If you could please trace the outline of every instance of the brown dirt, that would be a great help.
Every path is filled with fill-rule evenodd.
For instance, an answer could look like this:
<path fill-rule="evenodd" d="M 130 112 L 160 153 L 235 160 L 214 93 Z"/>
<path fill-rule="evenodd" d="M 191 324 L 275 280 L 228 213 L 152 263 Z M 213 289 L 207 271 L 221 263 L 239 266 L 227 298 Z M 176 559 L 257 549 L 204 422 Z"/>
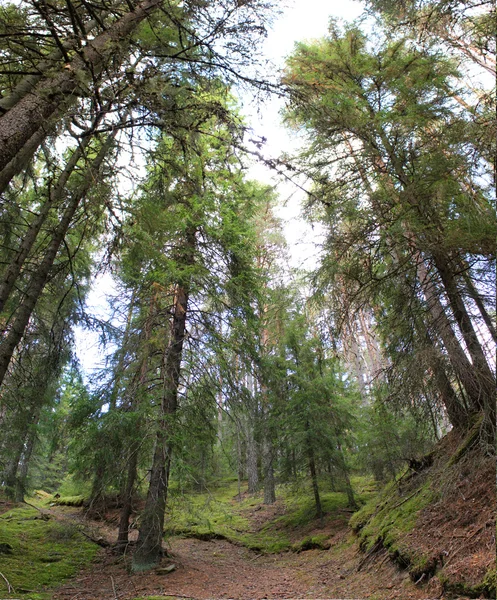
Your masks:
<path fill-rule="evenodd" d="M 224 540 L 201 541 L 194 539 L 172 538 L 168 548 L 168 555 L 159 568 L 174 564 L 177 570 L 165 575 L 157 573 L 158 569 L 142 574 L 129 574 L 129 556 L 120 557 L 107 550 L 102 551 L 96 563 L 60 588 L 53 595 L 53 600 L 100 600 L 109 598 L 123 600 L 146 596 L 167 596 L 196 599 L 229 598 L 248 600 L 271 598 L 327 598 L 371 598 L 374 593 L 377 600 L 419 600 L 426 597 L 426 593 L 412 585 L 407 574 L 394 566 L 385 554 L 376 556 L 374 564 L 360 570 L 364 557 L 351 538 L 344 518 L 328 520 L 324 528 L 309 529 L 306 533 L 328 533 L 332 545 L 329 550 L 311 550 L 297 554 L 290 552 L 274 555 L 262 555 Z M 281 504 L 253 511 L 252 527 L 256 530 L 282 511 Z M 100 533 L 110 540 L 115 538 L 115 531 L 111 526 L 98 523 Z"/>
<path fill-rule="evenodd" d="M 370 598 L 374 592 L 378 600 L 413 599 L 425 598 L 425 593 L 414 587 L 405 573 L 398 570 L 389 561 L 383 560 L 367 572 L 356 572 L 362 558 L 353 545 L 344 546 L 340 552 L 312 550 L 298 554 L 290 553 L 267 556 L 259 555 L 223 540 L 203 541 L 191 539 L 174 539 L 170 551 L 171 557 L 164 561 L 164 566 L 173 563 L 178 569 L 166 575 L 157 575 L 157 570 L 144 574 L 130 575 L 126 567 L 126 560 L 116 558 L 111 552 L 106 551 L 101 554 L 99 563 L 62 587 L 53 595 L 54 600 L 98 600 L 108 598 L 130 599 L 142 596 L 168 596 L 198 599 L 223 598 L 234 598 L 242 600 L 272 598 Z M 345 534 L 339 536 L 342 542 Z"/>
<path fill-rule="evenodd" d="M 405 544 L 437 562 L 439 571 L 453 583 L 463 583 L 467 585 L 475 585 L 480 582 L 491 567 L 495 566 L 496 552 L 495 520 L 496 510 L 496 497 L 495 488 L 496 468 L 495 459 L 473 453 L 455 467 L 445 481 L 442 473 L 440 477 L 441 499 L 436 503 L 430 505 L 419 514 L 418 527 L 405 536 Z"/>
<path fill-rule="evenodd" d="M 441 497 L 438 503 L 430 505 L 419 514 L 417 528 L 402 539 L 402 545 L 437 560 L 437 576 L 414 585 L 406 571 L 399 568 L 392 562 L 384 548 L 369 557 L 361 552 L 346 523 L 350 515 L 343 511 L 329 516 L 322 525 L 316 523 L 298 531 L 285 533 L 296 540 L 306 536 L 326 533 L 330 544 L 329 550 L 311 550 L 299 553 L 290 552 L 274 555 L 262 555 L 224 540 L 203 541 L 176 537 L 169 540 L 168 555 L 159 568 L 174 564 L 176 569 L 168 574 L 159 574 L 158 569 L 142 574 L 129 574 L 130 556 L 117 556 L 109 549 L 103 550 L 95 564 L 57 590 L 53 600 L 130 600 L 137 597 L 158 596 L 198 599 L 231 598 L 239 600 L 273 599 L 333 599 L 416 600 L 457 598 L 463 600 L 463 596 L 444 595 L 438 575 L 449 576 L 451 582 L 478 583 L 495 560 L 495 460 L 481 457 L 469 456 L 458 463 L 446 479 L 440 469 L 460 441 L 449 435 L 444 441 L 439 461 L 422 477 L 429 476 L 439 485 Z M 257 506 L 247 511 L 252 531 L 259 531 L 267 522 L 284 513 L 284 505 L 278 501 L 273 507 Z M 104 521 L 89 523 L 94 536 L 100 535 L 112 542 L 116 538 L 115 519 L 109 513 Z"/>

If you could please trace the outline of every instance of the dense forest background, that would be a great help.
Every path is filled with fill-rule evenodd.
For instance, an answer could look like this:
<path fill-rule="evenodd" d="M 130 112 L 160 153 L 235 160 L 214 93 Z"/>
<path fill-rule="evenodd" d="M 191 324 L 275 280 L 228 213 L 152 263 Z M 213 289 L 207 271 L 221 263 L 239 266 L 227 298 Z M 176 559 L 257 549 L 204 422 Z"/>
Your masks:
<path fill-rule="evenodd" d="M 0 285 L 0 482 L 9 498 L 21 500 L 35 489 L 86 495 L 88 513 L 97 513 L 109 498 L 119 498 L 120 518 L 117 544 L 126 548 L 131 518 L 141 498 L 134 570 L 148 569 L 160 559 L 167 494 L 207 489 L 230 477 L 251 494 L 263 488 L 265 504 L 275 502 L 278 484 L 308 480 L 318 518 L 323 514 L 320 492 L 325 485 L 346 492 L 350 508 L 358 506 L 351 475 L 365 473 L 384 485 L 409 464 L 413 469 L 447 432 L 475 430 L 482 455 L 495 455 L 495 98 L 495 7 L 489 2 L 438 0 L 367 0 L 365 16 L 352 24 L 332 20 L 326 38 L 297 44 L 281 74 L 269 71 L 258 49 L 279 7 L 263 0 L 27 1 L 0 5 L 0 262 L 2 274 Z M 259 159 L 280 178 L 305 190 L 302 217 L 324 234 L 314 270 L 291 268 L 278 212 L 277 185 L 252 180 L 246 171 Z M 299 150 L 277 157 L 267 155 L 264 142 L 245 123 L 237 99 L 242 93 L 263 101 L 273 93 L 284 99 L 283 121 L 300 139 Z M 82 371 L 73 345 L 76 326 L 99 334 L 106 365 L 90 377 Z M 84 301 L 103 272 L 113 278 L 112 313 L 105 320 L 90 314 Z"/>

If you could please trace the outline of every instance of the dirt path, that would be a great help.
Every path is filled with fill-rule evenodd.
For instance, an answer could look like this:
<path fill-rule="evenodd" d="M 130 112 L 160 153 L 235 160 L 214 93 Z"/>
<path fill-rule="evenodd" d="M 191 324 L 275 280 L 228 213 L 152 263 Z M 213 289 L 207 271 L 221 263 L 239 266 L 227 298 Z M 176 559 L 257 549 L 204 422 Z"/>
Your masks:
<path fill-rule="evenodd" d="M 171 558 L 164 561 L 163 567 L 173 563 L 177 568 L 169 574 L 158 574 L 157 570 L 144 574 L 129 575 L 126 560 L 107 551 L 103 552 L 98 563 L 63 586 L 53 596 L 54 600 L 126 600 L 146 596 L 163 596 L 198 599 L 229 598 L 245 600 L 273 598 L 278 599 L 353 598 L 383 600 L 427 598 L 427 590 L 422 591 L 414 587 L 405 573 L 397 570 L 388 560 L 377 557 L 374 565 L 369 564 L 358 570 L 365 556 L 358 553 L 355 545 L 346 544 L 346 530 L 336 536 L 335 543 L 330 550 L 310 550 L 299 554 L 291 553 L 263 556 L 223 540 L 204 541 L 175 538 L 170 545 Z"/>

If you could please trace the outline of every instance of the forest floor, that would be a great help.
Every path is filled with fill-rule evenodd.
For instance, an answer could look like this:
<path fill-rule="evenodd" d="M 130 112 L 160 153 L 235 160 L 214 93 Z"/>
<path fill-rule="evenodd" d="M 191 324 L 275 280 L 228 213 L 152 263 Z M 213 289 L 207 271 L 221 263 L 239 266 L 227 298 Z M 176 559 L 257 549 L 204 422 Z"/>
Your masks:
<path fill-rule="evenodd" d="M 345 493 L 323 491 L 324 520 L 315 519 L 312 496 L 307 488 L 278 487 L 278 502 L 266 507 L 260 495 L 237 494 L 237 484 L 225 484 L 208 492 L 184 494 L 171 490 L 166 521 L 165 556 L 160 565 L 147 573 L 130 573 L 131 554 L 138 531 L 131 531 L 129 552 L 117 555 L 110 546 L 117 538 L 118 508 L 104 510 L 98 520 L 89 519 L 83 508 L 54 504 L 54 497 L 42 492 L 32 506 L 0 503 L 0 546 L 10 546 L 8 553 L 0 549 L 0 575 L 11 593 L 5 594 L 0 579 L 0 598 L 22 598 L 26 600 L 133 600 L 234 598 L 238 600 L 275 599 L 314 599 L 407 600 L 484 598 L 495 597 L 497 574 L 495 570 L 495 460 L 472 451 L 453 461 L 461 440 L 449 435 L 439 446 L 433 465 L 417 473 L 408 474 L 376 494 L 368 483 L 355 481 L 359 501 L 368 503 L 351 520 Z M 108 542 L 109 546 L 101 549 L 89 540 Z"/>
<path fill-rule="evenodd" d="M 100 600 L 110 598 L 123 600 L 154 597 L 163 597 L 198 599 L 220 598 L 249 599 L 317 598 L 404 599 L 408 600 L 426 598 L 426 590 L 420 590 L 413 585 L 406 571 L 399 570 L 389 559 L 387 553 L 376 555 L 374 563 L 363 569 L 364 556 L 351 538 L 346 520 L 342 514 L 326 520 L 325 524 L 305 533 L 329 540 L 330 548 L 272 554 L 264 554 L 221 539 L 204 540 L 176 537 L 169 539 L 168 556 L 159 567 L 148 573 L 130 574 L 128 559 L 116 556 L 111 550 L 103 550 L 97 562 L 61 587 L 53 595 L 53 600 Z M 251 522 L 254 527 L 262 528 L 285 509 L 279 502 L 272 506 L 253 511 Z M 110 541 L 117 534 L 109 525 L 97 528 Z M 174 564 L 175 570 L 166 574 L 160 574 L 161 569 Z"/>

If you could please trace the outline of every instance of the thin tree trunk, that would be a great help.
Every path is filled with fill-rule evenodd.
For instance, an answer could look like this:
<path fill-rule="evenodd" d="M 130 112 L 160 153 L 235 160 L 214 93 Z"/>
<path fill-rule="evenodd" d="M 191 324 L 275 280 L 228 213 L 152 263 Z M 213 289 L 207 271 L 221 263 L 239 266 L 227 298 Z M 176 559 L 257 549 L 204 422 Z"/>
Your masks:
<path fill-rule="evenodd" d="M 257 493 L 259 487 L 258 464 L 258 460 L 257 443 L 254 434 L 253 423 L 247 422 L 245 427 L 246 435 L 246 456 L 247 466 L 248 488 L 248 492 L 251 494 Z"/>
<path fill-rule="evenodd" d="M 129 542 L 129 520 L 132 513 L 132 508 L 133 492 L 137 476 L 138 459 L 140 443 L 136 441 L 131 444 L 125 488 L 121 497 L 123 504 L 121 509 L 117 541 L 117 547 L 124 550 L 127 546 Z"/>
<path fill-rule="evenodd" d="M 309 430 L 310 432 L 310 426 L 307 420 L 305 424 L 306 434 L 306 451 L 313 492 L 314 496 L 316 512 L 316 517 L 322 520 L 324 516 L 320 497 L 318 481 L 316 467 L 314 451 L 310 437 Z"/>
<path fill-rule="evenodd" d="M 32 424 L 27 433 L 24 449 L 17 477 L 15 499 L 18 502 L 23 502 L 26 491 L 26 488 L 29 465 L 36 441 L 36 431 L 35 426 L 38 422 L 39 418 L 39 410 L 35 420 Z"/>
<path fill-rule="evenodd" d="M 346 463 L 341 443 L 336 431 L 337 439 L 338 461 L 340 470 L 344 479 L 345 487 L 346 492 L 348 501 L 348 506 L 353 509 L 357 509 L 358 507 L 354 494 L 349 474 L 349 469 Z"/>
<path fill-rule="evenodd" d="M 138 472 L 138 460 L 141 441 L 141 430 L 144 424 L 140 422 L 137 426 L 137 431 L 134 432 L 134 439 L 131 444 L 128 462 L 128 467 L 125 485 L 121 495 L 122 505 L 118 532 L 117 547 L 124 551 L 129 542 L 129 521 L 132 511 L 133 492 Z M 140 390 L 146 386 L 150 352 L 149 343 L 154 320 L 157 310 L 157 299 L 156 294 L 152 294 L 150 300 L 149 313 L 146 318 L 143 330 L 143 336 L 145 347 L 138 372 L 138 384 L 132 386 L 129 410 L 136 409 L 140 403 L 139 398 Z M 123 362 L 132 322 L 132 315 L 135 299 L 135 291 L 133 291 L 128 312 L 127 324 L 118 364 L 118 379 L 120 378 L 119 370 L 123 370 Z M 116 395 L 110 403 L 111 407 L 116 408 Z M 118 386 L 118 381 L 114 384 Z"/>
<path fill-rule="evenodd" d="M 2 311 L 9 297 L 26 260 L 48 215 L 51 208 L 57 205 L 62 199 L 66 191 L 66 185 L 78 162 L 83 158 L 86 149 L 91 139 L 91 136 L 86 136 L 78 147 L 73 152 L 64 169 L 58 178 L 57 182 L 49 192 L 48 198 L 43 204 L 39 212 L 30 225 L 16 254 L 8 266 L 3 275 L 0 285 L 0 312 Z M 98 123 L 99 119 L 94 122 L 93 129 Z"/>
<path fill-rule="evenodd" d="M 264 479 L 263 483 L 264 491 L 264 504 L 270 505 L 275 503 L 276 499 L 274 471 L 274 448 L 268 433 L 270 432 L 265 432 L 263 447 L 263 469 Z"/>
<path fill-rule="evenodd" d="M 491 317 L 486 309 L 485 305 L 478 291 L 475 287 L 468 273 L 464 270 L 462 276 L 468 291 L 468 293 L 471 298 L 475 303 L 486 326 L 495 343 L 497 344 L 497 331 Z"/>
<path fill-rule="evenodd" d="M 49 277 L 50 272 L 59 249 L 66 235 L 75 213 L 86 194 L 98 175 L 99 170 L 113 143 L 113 134 L 107 138 L 97 156 L 85 173 L 82 184 L 72 195 L 57 227 L 43 259 L 37 270 L 32 276 L 31 280 L 26 290 L 24 298 L 16 313 L 14 321 L 6 337 L 0 345 L 0 387 L 3 382 L 15 349 L 21 340 L 32 313 Z"/>

